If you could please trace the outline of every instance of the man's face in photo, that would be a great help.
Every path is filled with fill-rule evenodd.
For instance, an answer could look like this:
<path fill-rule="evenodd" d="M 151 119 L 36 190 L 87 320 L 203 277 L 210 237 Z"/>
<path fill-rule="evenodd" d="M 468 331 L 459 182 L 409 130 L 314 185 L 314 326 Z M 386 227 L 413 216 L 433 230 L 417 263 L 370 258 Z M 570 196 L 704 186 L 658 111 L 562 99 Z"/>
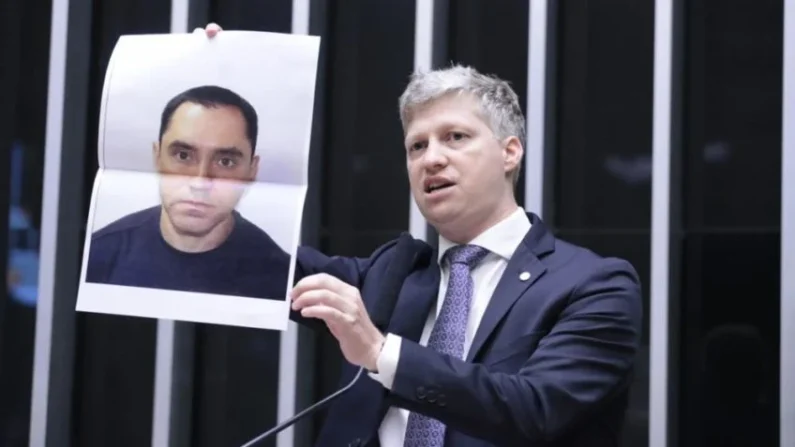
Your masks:
<path fill-rule="evenodd" d="M 258 167 L 258 157 L 253 155 L 253 147 L 247 136 L 247 123 L 239 108 L 228 106 L 208 106 L 187 102 L 176 109 L 159 143 L 154 144 L 155 165 L 161 176 L 160 191 L 162 204 L 174 228 L 181 233 L 199 237 L 208 233 L 227 218 L 236 207 L 247 185 L 256 178 Z"/>

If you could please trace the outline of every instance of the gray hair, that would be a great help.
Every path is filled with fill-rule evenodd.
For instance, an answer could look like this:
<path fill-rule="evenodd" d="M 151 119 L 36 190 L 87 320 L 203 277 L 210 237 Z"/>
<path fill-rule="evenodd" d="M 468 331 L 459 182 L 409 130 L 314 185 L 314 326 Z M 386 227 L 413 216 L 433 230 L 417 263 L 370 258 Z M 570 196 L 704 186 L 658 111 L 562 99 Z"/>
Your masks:
<path fill-rule="evenodd" d="M 449 94 L 465 92 L 472 94 L 479 101 L 482 114 L 497 137 L 502 139 L 514 136 L 519 139 L 523 147 L 525 146 L 525 121 L 517 95 L 507 82 L 494 76 L 489 76 L 482 74 L 472 67 L 454 65 L 448 68 L 424 72 L 419 71 L 412 74 L 409 84 L 399 99 L 400 116 L 404 131 L 410 118 L 411 111 L 415 108 Z"/>

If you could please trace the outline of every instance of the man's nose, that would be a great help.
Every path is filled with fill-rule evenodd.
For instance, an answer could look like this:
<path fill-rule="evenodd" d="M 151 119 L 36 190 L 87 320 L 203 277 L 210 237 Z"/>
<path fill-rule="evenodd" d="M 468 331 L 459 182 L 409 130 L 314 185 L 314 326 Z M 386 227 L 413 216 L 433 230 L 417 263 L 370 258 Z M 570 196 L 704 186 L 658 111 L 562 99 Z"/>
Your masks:
<path fill-rule="evenodd" d="M 430 140 L 423 155 L 423 161 L 427 168 L 437 168 L 444 165 L 447 161 L 444 145 L 435 140 Z"/>
<path fill-rule="evenodd" d="M 209 164 L 210 163 L 204 162 L 198 164 L 196 170 L 191 176 L 189 183 L 189 185 L 192 189 L 201 190 L 209 189 L 212 184 L 211 172 Z"/>
<path fill-rule="evenodd" d="M 212 185 L 212 180 L 205 176 L 192 176 L 188 184 L 192 190 L 202 191 L 209 190 Z"/>

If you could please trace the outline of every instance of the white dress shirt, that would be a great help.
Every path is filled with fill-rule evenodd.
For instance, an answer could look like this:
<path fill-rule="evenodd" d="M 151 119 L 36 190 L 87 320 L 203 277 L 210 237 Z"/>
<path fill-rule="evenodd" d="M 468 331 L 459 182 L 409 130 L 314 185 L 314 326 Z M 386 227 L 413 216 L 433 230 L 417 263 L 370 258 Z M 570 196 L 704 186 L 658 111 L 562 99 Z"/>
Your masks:
<path fill-rule="evenodd" d="M 464 351 L 465 358 L 481 319 L 496 287 L 511 257 L 531 227 L 530 223 L 523 209 L 517 208 L 511 215 L 469 242 L 487 249 L 489 253 L 472 271 L 474 290 L 467 322 Z M 390 333 L 386 335 L 386 340 L 377 363 L 378 373 L 368 374 L 388 389 L 392 387 L 399 359 L 401 341 L 400 337 Z M 389 409 L 379 429 L 379 439 L 382 447 L 403 447 L 405 432 L 409 415 L 408 410 L 393 407 Z M 441 275 L 435 311 L 429 313 L 419 344 L 426 346 L 437 316 L 442 306 L 447 287 L 449 268 L 446 264 L 440 264 Z M 440 263 L 446 250 L 456 245 L 440 236 L 439 241 L 438 259 Z"/>

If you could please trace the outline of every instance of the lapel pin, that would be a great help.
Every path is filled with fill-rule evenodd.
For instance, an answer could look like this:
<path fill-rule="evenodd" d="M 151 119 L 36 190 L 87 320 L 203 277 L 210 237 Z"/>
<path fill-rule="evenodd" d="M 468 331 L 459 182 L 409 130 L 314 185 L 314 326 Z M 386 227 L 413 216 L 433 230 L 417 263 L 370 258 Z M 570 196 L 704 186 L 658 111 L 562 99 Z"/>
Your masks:
<path fill-rule="evenodd" d="M 522 272 L 519 276 L 520 281 L 524 281 L 528 280 L 531 276 L 531 274 L 530 273 L 525 271 L 526 272 Z"/>

